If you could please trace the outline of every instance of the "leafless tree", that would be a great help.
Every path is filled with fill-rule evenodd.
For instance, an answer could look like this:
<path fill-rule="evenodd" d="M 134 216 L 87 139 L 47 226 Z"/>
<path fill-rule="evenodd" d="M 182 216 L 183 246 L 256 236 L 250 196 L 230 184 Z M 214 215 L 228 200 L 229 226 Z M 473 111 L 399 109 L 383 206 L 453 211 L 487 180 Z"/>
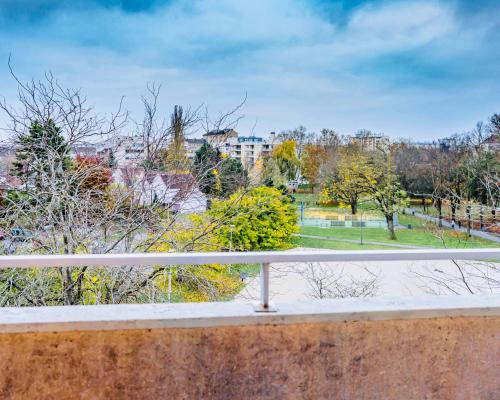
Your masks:
<path fill-rule="evenodd" d="M 422 288 L 427 292 L 431 294 L 454 294 L 458 295 L 467 294 L 496 294 L 500 293 L 500 265 L 498 262 L 472 261 L 462 261 L 453 260 L 443 264 L 436 263 L 433 267 L 425 267 L 417 269 L 413 268 L 410 271 L 410 276 L 418 279 Z"/>
<path fill-rule="evenodd" d="M 22 174 L 23 184 L 14 197 L 6 197 L 0 209 L 2 218 L 0 228 L 9 236 L 3 243 L 4 251 L 42 254 L 99 253 L 149 251 L 169 241 L 169 232 L 193 228 L 191 221 L 177 212 L 176 205 L 186 204 L 187 199 L 198 195 L 200 182 L 206 175 L 171 176 L 168 172 L 155 171 L 163 150 L 177 127 L 164 123 L 158 108 L 159 85 L 148 86 L 148 97 L 143 99 L 145 117 L 135 130 L 142 140 L 146 164 L 123 167 L 123 181 L 109 182 L 110 169 L 97 157 L 94 162 L 68 163 L 72 148 L 83 143 L 99 143 L 120 137 L 127 123 L 128 115 L 122 108 L 121 100 L 117 112 L 107 117 L 98 115 L 88 103 L 81 90 L 63 88 L 49 73 L 40 81 L 22 82 L 11 69 L 12 75 L 18 84 L 17 102 L 15 107 L 2 98 L 0 109 L 10 122 L 6 129 L 11 138 L 11 144 L 17 144 L 37 123 L 43 136 L 39 147 L 43 152 L 32 151 L 29 155 L 29 174 Z M 0 275 L 0 305 L 86 304 L 91 303 L 117 303 L 129 301 L 161 301 L 165 299 L 165 290 L 160 290 L 155 282 L 158 277 L 167 276 L 171 269 L 167 266 L 152 266 L 148 268 L 127 267 L 104 269 L 85 266 L 34 270 L 1 270 Z M 229 215 L 200 228 L 187 240 L 179 241 L 172 237 L 167 248 L 182 251 L 190 251 L 203 244 L 205 238 L 219 226 L 228 223 Z M 192 268 L 177 268 L 177 279 L 197 285 L 213 295 L 216 285 Z M 49 125 L 55 127 L 63 137 L 61 146 L 44 146 Z M 185 113 L 181 122 L 183 131 L 203 122 L 196 111 Z M 229 112 L 213 123 L 218 126 L 238 120 Z M 174 187 L 176 191 L 175 199 L 171 196 Z"/>
<path fill-rule="evenodd" d="M 365 267 L 357 269 L 357 274 L 347 272 L 344 267 L 319 263 L 308 263 L 301 269 L 300 273 L 307 282 L 310 288 L 309 296 L 316 299 L 331 298 L 364 297 L 370 297 L 376 295 L 379 288 L 380 280 L 380 272 L 371 270 Z"/>

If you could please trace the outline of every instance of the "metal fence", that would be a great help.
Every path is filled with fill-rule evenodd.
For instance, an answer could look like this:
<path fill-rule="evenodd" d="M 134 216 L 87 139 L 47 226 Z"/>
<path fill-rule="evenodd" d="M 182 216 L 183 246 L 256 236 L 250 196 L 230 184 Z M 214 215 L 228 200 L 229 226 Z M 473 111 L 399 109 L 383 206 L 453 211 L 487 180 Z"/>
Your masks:
<path fill-rule="evenodd" d="M 441 249 L 407 250 L 335 251 L 280 251 L 258 252 L 236 252 L 176 253 L 153 253 L 109 254 L 99 255 L 93 254 L 71 255 L 32 255 L 0 256 L 0 269 L 12 268 L 92 266 L 108 267 L 121 266 L 181 265 L 224 264 L 244 264 L 261 263 L 260 280 L 260 301 L 254 309 L 261 312 L 275 311 L 269 300 L 269 271 L 271 263 L 302 262 L 353 262 L 386 261 L 448 260 L 483 260 L 500 259 L 500 248 L 486 248 L 484 249 Z"/>

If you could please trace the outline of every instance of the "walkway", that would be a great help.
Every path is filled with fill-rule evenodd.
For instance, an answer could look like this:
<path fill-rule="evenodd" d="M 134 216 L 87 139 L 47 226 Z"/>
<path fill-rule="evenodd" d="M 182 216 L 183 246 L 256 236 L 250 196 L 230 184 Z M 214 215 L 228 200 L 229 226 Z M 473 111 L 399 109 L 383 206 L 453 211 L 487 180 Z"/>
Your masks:
<path fill-rule="evenodd" d="M 341 238 L 330 236 L 321 236 L 302 234 L 295 234 L 294 236 L 313 239 L 324 240 L 336 241 L 357 244 L 361 244 L 359 240 Z M 411 245 L 406 245 L 395 243 L 388 243 L 384 242 L 372 241 L 363 240 L 363 244 L 376 245 L 387 247 L 396 248 L 417 249 L 421 249 L 430 248 L 432 247 L 427 247 Z"/>
<path fill-rule="evenodd" d="M 470 234 L 473 236 L 500 243 L 500 237 L 496 235 L 486 232 L 478 230 L 471 229 Z M 406 212 L 410 215 L 412 215 L 427 221 L 433 222 L 437 224 L 439 222 L 439 218 L 415 212 L 411 209 L 407 209 Z M 451 227 L 451 223 L 443 218 L 442 221 L 442 225 L 451 229 L 457 230 L 462 232 L 467 233 L 467 228 L 465 227 L 458 228 L 456 224 L 454 228 Z"/>

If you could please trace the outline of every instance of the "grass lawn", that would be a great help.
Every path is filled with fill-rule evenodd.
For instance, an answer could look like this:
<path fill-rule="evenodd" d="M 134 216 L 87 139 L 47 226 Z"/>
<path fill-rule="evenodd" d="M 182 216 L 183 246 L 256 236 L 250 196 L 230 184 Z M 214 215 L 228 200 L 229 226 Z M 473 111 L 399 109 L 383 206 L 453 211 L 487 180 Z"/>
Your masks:
<path fill-rule="evenodd" d="M 258 263 L 254 263 L 252 264 L 232 264 L 231 266 L 231 270 L 230 274 L 231 276 L 240 277 L 240 274 L 244 273 L 245 274 L 250 278 L 257 276 L 260 272 L 260 264 Z"/>
<path fill-rule="evenodd" d="M 397 241 L 391 241 L 388 237 L 387 230 L 383 228 L 363 228 L 363 238 L 367 241 L 374 241 L 391 244 L 392 243 L 412 245 L 427 247 L 444 248 L 444 247 L 453 248 L 495 247 L 499 247 L 499 244 L 488 240 L 474 237 L 468 238 L 465 233 L 444 229 L 440 231 L 443 235 L 444 240 L 444 244 L 437 235 L 431 230 L 437 228 L 427 229 L 424 224 L 417 225 L 417 221 L 413 221 L 414 217 L 409 217 L 405 219 L 405 223 L 411 223 L 414 229 L 399 229 L 396 231 Z M 356 228 L 329 228 L 307 227 L 300 227 L 300 233 L 305 234 L 318 236 L 333 237 L 356 240 L 360 240 L 360 229 Z M 316 243 L 321 240 L 308 239 Z M 350 245 L 348 242 L 343 244 Z M 379 248 L 386 248 L 385 246 Z"/>
<path fill-rule="evenodd" d="M 322 249 L 343 250 L 366 250 L 387 249 L 385 250 L 398 249 L 394 247 L 373 245 L 349 243 L 331 240 L 321 240 L 309 238 L 295 237 L 293 241 L 295 247 L 312 248 Z"/>

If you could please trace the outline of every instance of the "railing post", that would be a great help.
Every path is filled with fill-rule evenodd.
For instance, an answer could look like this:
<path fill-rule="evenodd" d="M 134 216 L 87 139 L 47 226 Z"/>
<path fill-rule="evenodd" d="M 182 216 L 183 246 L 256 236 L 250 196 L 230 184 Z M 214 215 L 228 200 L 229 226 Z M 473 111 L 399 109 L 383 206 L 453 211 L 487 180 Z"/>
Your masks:
<path fill-rule="evenodd" d="M 256 312 L 273 312 L 277 311 L 273 304 L 270 303 L 269 299 L 270 295 L 269 286 L 269 279 L 270 263 L 268 262 L 261 263 L 260 276 L 260 301 L 256 304 L 254 308 Z"/>

